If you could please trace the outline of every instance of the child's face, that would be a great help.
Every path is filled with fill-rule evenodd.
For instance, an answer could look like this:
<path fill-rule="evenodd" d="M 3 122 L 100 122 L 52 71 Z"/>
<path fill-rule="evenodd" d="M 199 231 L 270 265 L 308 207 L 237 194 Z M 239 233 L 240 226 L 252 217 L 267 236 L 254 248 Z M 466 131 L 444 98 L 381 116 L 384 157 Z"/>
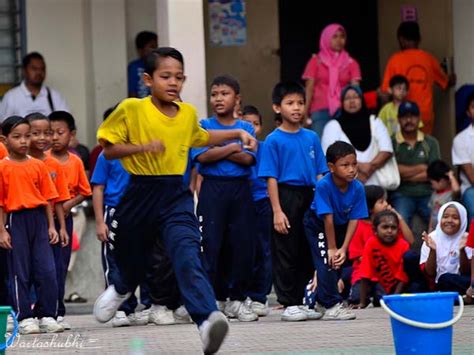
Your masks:
<path fill-rule="evenodd" d="M 469 117 L 470 117 L 473 122 L 474 122 L 474 100 L 470 102 L 467 112 L 466 112 Z"/>
<path fill-rule="evenodd" d="M 177 60 L 171 57 L 161 58 L 157 59 L 157 66 L 152 75 L 147 74 L 145 73 L 143 78 L 146 86 L 150 88 L 152 96 L 161 101 L 170 103 L 178 99 L 185 79 L 183 65 Z"/>
<path fill-rule="evenodd" d="M 26 156 L 30 144 L 31 136 L 31 130 L 29 124 L 20 124 L 11 130 L 11 132 L 7 135 L 5 140 L 5 144 L 9 152 L 22 156 Z"/>
<path fill-rule="evenodd" d="M 402 84 L 398 84 L 394 85 L 392 89 L 391 89 L 393 97 L 398 101 L 403 101 L 406 97 L 408 94 L 408 92 L 407 87 L 405 83 L 400 83 Z"/>
<path fill-rule="evenodd" d="M 349 113 L 355 113 L 360 111 L 362 107 L 362 100 L 358 93 L 354 90 L 350 89 L 345 93 L 343 101 L 343 110 Z"/>
<path fill-rule="evenodd" d="M 345 181 L 348 183 L 354 180 L 357 174 L 358 170 L 358 166 L 356 156 L 357 155 L 351 154 L 338 159 L 335 163 L 328 163 L 328 166 L 331 173 L 340 179 Z"/>
<path fill-rule="evenodd" d="M 51 144 L 51 129 L 49 121 L 45 119 L 35 120 L 30 123 L 31 129 L 31 137 L 30 148 L 35 149 L 41 151 L 45 151 Z"/>
<path fill-rule="evenodd" d="M 75 131 L 70 131 L 69 127 L 65 121 L 52 121 L 51 124 L 52 146 L 51 147 L 54 152 L 62 152 L 67 151 L 71 139 L 74 134 L 75 136 Z"/>
<path fill-rule="evenodd" d="M 386 216 L 382 217 L 380 222 L 376 228 L 375 233 L 380 242 L 387 245 L 390 245 L 396 242 L 397 237 L 398 233 L 398 224 L 394 217 Z"/>
<path fill-rule="evenodd" d="M 430 183 L 433 190 L 436 191 L 440 191 L 448 189 L 450 186 L 449 180 L 447 179 L 442 179 L 438 181 L 430 179 Z"/>
<path fill-rule="evenodd" d="M 140 58 L 145 58 L 152 50 L 157 48 L 158 47 L 157 40 L 152 40 L 149 42 L 142 48 L 137 49 L 138 54 Z"/>
<path fill-rule="evenodd" d="M 236 94 L 233 88 L 227 85 L 224 84 L 220 85 L 213 85 L 211 88 L 210 99 L 210 103 L 213 110 L 216 115 L 221 116 L 225 116 L 230 114 L 234 115 L 234 110 L 236 106 L 240 100 L 240 95 Z"/>
<path fill-rule="evenodd" d="M 374 214 L 387 210 L 388 204 L 388 203 L 385 196 L 376 201 L 373 208 L 372 213 Z"/>
<path fill-rule="evenodd" d="M 341 30 L 338 30 L 333 36 L 331 39 L 331 48 L 333 51 L 340 52 L 344 49 L 346 41 L 346 37 L 345 33 Z"/>
<path fill-rule="evenodd" d="M 458 210 L 454 207 L 449 207 L 445 209 L 440 222 L 441 230 L 448 235 L 453 235 L 459 231 L 461 223 L 460 216 Z"/>
<path fill-rule="evenodd" d="M 292 124 L 300 123 L 304 117 L 305 106 L 305 102 L 304 98 L 301 94 L 293 93 L 294 94 L 289 94 L 284 97 L 279 105 L 273 105 L 273 109 L 276 113 L 280 113 L 283 121 L 286 121 Z"/>
<path fill-rule="evenodd" d="M 262 125 L 260 123 L 260 119 L 258 115 L 254 114 L 247 114 L 242 117 L 242 119 L 245 121 L 251 124 L 252 124 L 253 127 L 255 131 L 255 135 L 259 135 L 260 134 L 262 129 Z"/>

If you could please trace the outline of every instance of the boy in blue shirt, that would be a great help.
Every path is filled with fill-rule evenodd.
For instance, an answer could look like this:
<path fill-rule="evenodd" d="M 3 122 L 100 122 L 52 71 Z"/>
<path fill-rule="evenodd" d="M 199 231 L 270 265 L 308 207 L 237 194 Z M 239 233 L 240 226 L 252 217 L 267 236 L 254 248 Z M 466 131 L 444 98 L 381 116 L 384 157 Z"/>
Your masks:
<path fill-rule="evenodd" d="M 253 265 L 255 248 L 253 204 L 249 181 L 251 166 L 255 164 L 255 154 L 244 149 L 240 143 L 234 140 L 219 146 L 209 146 L 192 150 L 193 159 L 199 163 L 199 173 L 203 176 L 197 209 L 197 215 L 201 226 L 203 254 L 203 265 L 215 290 L 217 300 L 223 303 L 229 297 L 230 301 L 225 304 L 224 312 L 228 317 L 237 318 L 241 321 L 254 321 L 259 318 L 251 309 L 251 303 L 247 301 L 249 281 Z M 217 77 L 212 81 L 210 100 L 215 116 L 201 121 L 201 127 L 208 130 L 242 129 L 254 136 L 254 130 L 251 124 L 234 117 L 234 109 L 240 98 L 240 86 L 236 79 L 227 75 Z"/>
<path fill-rule="evenodd" d="M 303 87 L 296 83 L 280 83 L 275 86 L 272 93 L 273 111 L 283 119 L 281 125 L 270 134 L 266 139 L 259 168 L 258 176 L 267 178 L 268 190 L 273 212 L 273 221 L 274 231 L 272 241 L 272 250 L 274 285 L 278 300 L 285 308 L 281 319 L 285 321 L 298 321 L 319 318 L 321 315 L 302 306 L 306 281 L 311 278 L 314 271 L 308 244 L 304 233 L 303 218 L 313 199 L 313 191 L 318 177 L 328 171 L 319 138 L 316 133 L 301 127 L 301 122 L 304 118 L 305 106 L 305 92 Z"/>
<path fill-rule="evenodd" d="M 356 153 L 354 149 L 350 144 L 341 141 L 337 141 L 328 147 L 326 157 L 330 173 L 323 177 L 316 185 L 315 197 L 310 209 L 305 216 L 304 225 L 317 275 L 316 301 L 322 306 L 317 309 L 323 314 L 323 320 L 350 320 L 356 318 L 355 314 L 343 306 L 337 285 L 340 272 L 345 261 L 349 244 L 357 225 L 357 221 L 368 217 L 368 212 L 365 197 L 364 187 L 356 178 L 358 171 Z"/>
<path fill-rule="evenodd" d="M 139 57 L 129 63 L 127 68 L 128 90 L 128 97 L 132 97 L 143 98 L 150 95 L 150 89 L 144 84 L 143 75 L 145 72 L 145 59 L 152 49 L 158 48 L 158 38 L 156 33 L 148 31 L 142 31 L 136 35 L 135 42 L 137 53 Z"/>
<path fill-rule="evenodd" d="M 256 222 L 255 226 L 256 238 L 256 247 L 255 262 L 252 274 L 249 290 L 249 296 L 252 301 L 251 308 L 258 316 L 264 316 L 268 315 L 269 311 L 267 300 L 267 296 L 271 291 L 272 284 L 271 247 L 271 239 L 273 227 L 273 215 L 270 202 L 268 195 L 266 179 L 258 177 L 258 167 L 261 162 L 264 141 L 259 141 L 259 145 L 257 153 L 257 164 L 252 166 L 251 183 L 251 190 L 255 208 Z M 262 130 L 262 116 L 256 107 L 247 104 L 242 111 L 242 120 L 249 122 L 253 126 L 256 136 L 259 136 Z"/>

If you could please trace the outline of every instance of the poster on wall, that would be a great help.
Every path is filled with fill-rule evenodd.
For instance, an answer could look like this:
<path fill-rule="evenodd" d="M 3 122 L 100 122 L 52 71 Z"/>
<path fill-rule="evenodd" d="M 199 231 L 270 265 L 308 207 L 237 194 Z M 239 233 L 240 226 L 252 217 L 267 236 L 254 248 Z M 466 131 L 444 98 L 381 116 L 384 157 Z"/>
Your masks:
<path fill-rule="evenodd" d="M 230 46 L 240 46 L 245 45 L 247 36 L 246 31 L 246 21 L 245 0 L 208 0 L 209 12 L 210 42 L 211 46 L 221 47 Z"/>

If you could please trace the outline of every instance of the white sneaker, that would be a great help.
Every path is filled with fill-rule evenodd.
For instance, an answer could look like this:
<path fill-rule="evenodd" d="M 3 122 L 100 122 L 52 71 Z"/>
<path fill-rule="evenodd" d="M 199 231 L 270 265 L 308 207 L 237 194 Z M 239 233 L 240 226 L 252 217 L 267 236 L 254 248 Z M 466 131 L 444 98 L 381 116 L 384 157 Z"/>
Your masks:
<path fill-rule="evenodd" d="M 150 315 L 150 309 L 146 309 L 141 311 L 132 313 L 127 316 L 128 319 L 130 323 L 130 325 L 135 326 L 141 326 L 146 325 L 149 323 Z"/>
<path fill-rule="evenodd" d="M 323 315 L 322 313 L 317 311 L 314 309 L 312 309 L 305 305 L 300 305 L 302 306 L 298 306 L 302 311 L 306 313 L 307 319 L 308 320 L 317 320 L 323 317 Z"/>
<path fill-rule="evenodd" d="M 229 329 L 229 325 L 227 320 L 223 313 L 219 311 L 213 311 L 209 316 L 207 320 L 203 322 L 199 328 L 199 330 L 203 346 L 203 350 L 204 354 L 213 354 L 217 352 L 222 344 L 226 336 Z"/>
<path fill-rule="evenodd" d="M 356 317 L 355 313 L 351 312 L 351 310 L 343 305 L 342 303 L 338 303 L 332 307 L 325 310 L 323 317 L 323 320 L 351 320 L 356 319 Z"/>
<path fill-rule="evenodd" d="M 50 317 L 44 317 L 39 320 L 39 328 L 42 334 L 43 333 L 57 333 L 62 332 L 65 330 L 64 329 L 54 318 Z"/>
<path fill-rule="evenodd" d="M 227 302 L 225 301 L 216 301 L 216 303 L 218 310 L 222 312 L 223 314 L 225 311 L 226 304 Z"/>
<path fill-rule="evenodd" d="M 152 305 L 150 308 L 150 322 L 152 322 L 157 325 L 170 325 L 175 324 L 175 320 L 173 315 L 173 311 L 168 309 L 166 306 L 156 305 Z"/>
<path fill-rule="evenodd" d="M 97 321 L 104 323 L 110 321 L 115 315 L 118 309 L 122 303 L 130 297 L 130 293 L 122 295 L 116 292 L 114 285 L 110 285 L 97 299 L 94 305 L 94 309 L 93 313 Z"/>
<path fill-rule="evenodd" d="M 248 299 L 243 302 L 235 300 L 236 301 L 229 301 L 226 305 L 224 314 L 230 318 L 236 318 L 242 322 L 249 322 L 258 320 L 258 315 L 252 311 L 251 306 L 251 301 L 252 300 Z"/>
<path fill-rule="evenodd" d="M 119 327 L 130 326 L 131 324 L 130 320 L 129 319 L 124 311 L 117 311 L 111 322 L 113 327 Z"/>
<path fill-rule="evenodd" d="M 268 315 L 270 310 L 268 306 L 268 302 L 267 302 L 264 304 L 260 302 L 254 301 L 252 301 L 251 306 L 252 311 L 260 317 L 263 317 Z"/>
<path fill-rule="evenodd" d="M 23 335 L 30 334 L 37 334 L 41 332 L 37 320 L 33 318 L 27 318 L 19 322 L 19 333 Z"/>
<path fill-rule="evenodd" d="M 281 316 L 281 320 L 284 321 L 306 321 L 308 318 L 306 312 L 299 308 L 299 306 L 288 306 L 284 311 Z"/>
<path fill-rule="evenodd" d="M 63 328 L 65 330 L 71 330 L 71 325 L 67 322 L 65 320 L 63 316 L 58 316 L 57 320 L 58 324 L 60 324 Z"/>
<path fill-rule="evenodd" d="M 173 314 L 175 321 L 176 324 L 189 324 L 193 323 L 193 322 L 187 310 L 184 305 L 180 306 L 180 307 L 173 311 Z"/>

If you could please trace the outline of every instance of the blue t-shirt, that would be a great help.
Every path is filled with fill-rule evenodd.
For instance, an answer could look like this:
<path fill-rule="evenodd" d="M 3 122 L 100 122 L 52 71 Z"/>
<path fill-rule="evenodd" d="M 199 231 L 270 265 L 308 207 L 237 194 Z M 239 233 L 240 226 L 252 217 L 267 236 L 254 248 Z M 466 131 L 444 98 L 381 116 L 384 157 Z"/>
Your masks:
<path fill-rule="evenodd" d="M 280 183 L 297 186 L 316 186 L 317 175 L 325 173 L 328 171 L 326 160 L 321 145 L 318 135 L 314 132 L 307 129 L 302 128 L 297 132 L 286 132 L 277 128 L 267 137 L 263 151 L 261 164 L 259 165 L 258 176 L 266 178 L 271 177 L 276 179 Z"/>
<path fill-rule="evenodd" d="M 239 164 L 226 159 L 225 159 L 211 163 L 199 163 L 199 173 L 204 176 L 231 177 L 235 177 L 250 176 L 251 171 L 251 167 Z M 222 125 L 214 116 L 206 119 L 201 120 L 200 123 L 203 128 L 207 130 L 242 129 L 248 132 L 253 136 L 255 136 L 253 126 L 248 122 L 237 120 L 235 124 L 231 126 Z M 193 148 L 191 152 L 193 160 L 197 162 L 197 157 L 210 149 L 210 146 L 200 148 Z M 243 150 L 247 153 L 251 155 L 255 158 L 255 154 L 247 150 Z M 235 142 L 240 142 L 237 140 L 225 142 L 228 144 Z"/>
<path fill-rule="evenodd" d="M 129 181 L 129 174 L 123 167 L 119 159 L 109 160 L 106 159 L 102 151 L 99 156 L 92 176 L 91 183 L 97 185 L 104 185 L 104 204 L 108 206 L 115 207 L 119 204 L 120 200 L 124 194 Z"/>
<path fill-rule="evenodd" d="M 334 225 L 342 225 L 347 223 L 351 220 L 368 218 L 368 211 L 366 203 L 365 192 L 364 188 L 361 182 L 356 179 L 349 183 L 347 191 L 342 192 L 335 184 L 331 173 L 324 176 L 316 185 L 316 190 L 313 201 L 310 208 L 314 211 L 318 218 L 323 219 L 324 214 L 333 214 Z"/>
<path fill-rule="evenodd" d="M 251 183 L 251 190 L 254 202 L 268 197 L 267 185 L 266 178 L 258 178 L 258 168 L 261 163 L 263 149 L 265 142 L 263 141 L 259 141 L 258 149 L 257 154 L 257 160 L 256 165 L 252 166 L 250 179 Z"/>
<path fill-rule="evenodd" d="M 127 72 L 128 80 L 128 97 L 134 92 L 137 98 L 143 98 L 149 96 L 151 92 L 149 88 L 145 84 L 143 80 L 143 76 L 145 68 L 145 64 L 143 60 L 139 58 L 129 63 Z"/>

